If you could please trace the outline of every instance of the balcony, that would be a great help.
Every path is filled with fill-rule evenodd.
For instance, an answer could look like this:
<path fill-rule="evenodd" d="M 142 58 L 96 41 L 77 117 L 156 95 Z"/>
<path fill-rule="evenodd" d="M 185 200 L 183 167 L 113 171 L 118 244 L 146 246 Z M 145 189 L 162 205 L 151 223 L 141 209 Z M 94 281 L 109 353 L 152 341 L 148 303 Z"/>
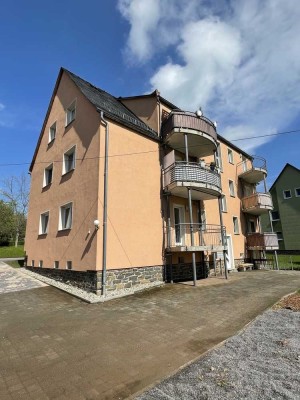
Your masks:
<path fill-rule="evenodd" d="M 238 177 L 242 179 L 246 182 L 251 184 L 255 184 L 261 182 L 267 175 L 266 161 L 264 158 L 258 157 L 253 157 L 252 160 L 244 160 L 238 164 L 237 165 L 237 173 Z"/>
<path fill-rule="evenodd" d="M 249 214 L 256 215 L 260 215 L 266 213 L 271 210 L 273 209 L 273 205 L 271 195 L 267 193 L 255 193 L 242 199 L 242 211 Z"/>
<path fill-rule="evenodd" d="M 226 234 L 225 226 L 194 223 L 193 224 L 185 223 L 181 223 L 170 226 L 166 239 L 167 246 L 167 250 L 171 252 L 207 251 L 211 251 L 215 252 L 224 250 L 224 246 L 222 244 L 222 236 Z M 192 244 L 191 231 L 193 236 L 193 246 Z"/>
<path fill-rule="evenodd" d="M 163 170 L 163 184 L 164 190 L 170 192 L 172 195 L 187 198 L 187 192 L 186 188 L 190 188 L 193 189 L 192 194 L 192 200 L 206 200 L 218 197 L 221 193 L 221 181 L 220 174 L 215 170 L 211 169 L 208 165 L 191 162 L 185 162 L 177 161 Z"/>
<path fill-rule="evenodd" d="M 275 233 L 249 233 L 247 236 L 247 246 L 248 250 L 278 250 L 279 248 L 277 234 Z"/>
<path fill-rule="evenodd" d="M 210 120 L 202 116 L 198 117 L 195 113 L 180 111 L 172 111 L 162 124 L 162 138 L 169 146 L 182 152 L 184 152 L 185 144 L 184 134 L 188 134 L 188 145 L 189 155 L 200 158 L 211 155 L 213 154 L 217 147 L 217 135 L 215 126 Z"/>

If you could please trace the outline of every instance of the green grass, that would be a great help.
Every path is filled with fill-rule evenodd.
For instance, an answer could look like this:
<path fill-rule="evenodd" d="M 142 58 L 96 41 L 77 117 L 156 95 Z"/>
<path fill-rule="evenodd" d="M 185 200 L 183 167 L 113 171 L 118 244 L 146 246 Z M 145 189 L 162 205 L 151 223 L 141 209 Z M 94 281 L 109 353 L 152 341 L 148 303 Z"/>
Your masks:
<path fill-rule="evenodd" d="M 292 255 L 280 254 L 279 253 L 278 258 L 279 269 L 292 270 L 290 269 L 296 270 L 300 270 L 300 255 Z M 274 260 L 274 256 L 270 254 L 268 254 L 267 256 L 267 260 L 268 259 Z"/>
<path fill-rule="evenodd" d="M 10 246 L 6 246 L 0 247 L 0 258 L 9 258 L 24 257 L 25 255 L 24 250 L 24 246 L 22 245 L 17 246 L 19 247 Z"/>
<path fill-rule="evenodd" d="M 6 261 L 6 265 L 7 264 L 14 268 L 19 268 L 24 266 L 24 262 L 23 260 L 21 261 L 22 260 L 17 261 L 13 260 L 14 261 Z"/>

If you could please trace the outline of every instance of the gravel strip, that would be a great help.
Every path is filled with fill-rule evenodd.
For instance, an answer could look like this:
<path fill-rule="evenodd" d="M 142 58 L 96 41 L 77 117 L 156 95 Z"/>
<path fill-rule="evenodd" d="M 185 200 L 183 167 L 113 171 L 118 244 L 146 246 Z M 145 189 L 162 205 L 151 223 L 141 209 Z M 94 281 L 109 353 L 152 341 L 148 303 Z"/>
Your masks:
<path fill-rule="evenodd" d="M 107 292 L 107 293 L 104 299 L 103 296 L 90 292 L 84 290 L 68 284 L 46 277 L 34 272 L 28 270 L 24 268 L 20 269 L 20 271 L 25 274 L 30 276 L 40 281 L 48 284 L 68 293 L 85 301 L 89 303 L 95 303 L 104 302 L 113 299 L 122 297 L 133 294 L 137 292 L 155 287 L 161 286 L 164 284 L 161 282 L 157 283 L 150 283 L 147 285 L 137 285 L 133 288 L 123 289 L 116 292 Z"/>
<path fill-rule="evenodd" d="M 254 400 L 261 399 L 288 399 L 295 400 L 300 398 L 300 313 L 284 309 L 276 311 L 270 310 L 257 318 L 242 333 L 231 338 L 225 342 L 223 346 L 210 352 L 205 356 L 136 398 L 140 400 L 209 399 L 228 399 L 232 400 L 249 399 Z"/>

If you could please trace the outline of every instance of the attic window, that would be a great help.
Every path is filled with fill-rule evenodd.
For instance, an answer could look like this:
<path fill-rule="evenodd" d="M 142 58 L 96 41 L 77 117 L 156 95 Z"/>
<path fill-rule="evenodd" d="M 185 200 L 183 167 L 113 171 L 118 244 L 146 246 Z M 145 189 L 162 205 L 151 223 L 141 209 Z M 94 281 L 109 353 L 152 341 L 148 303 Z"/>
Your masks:
<path fill-rule="evenodd" d="M 76 101 L 73 101 L 71 105 L 67 108 L 66 113 L 66 126 L 70 124 L 74 119 L 75 121 L 76 113 Z"/>
<path fill-rule="evenodd" d="M 50 143 L 55 139 L 56 135 L 56 121 L 49 129 L 49 136 L 48 143 Z"/>

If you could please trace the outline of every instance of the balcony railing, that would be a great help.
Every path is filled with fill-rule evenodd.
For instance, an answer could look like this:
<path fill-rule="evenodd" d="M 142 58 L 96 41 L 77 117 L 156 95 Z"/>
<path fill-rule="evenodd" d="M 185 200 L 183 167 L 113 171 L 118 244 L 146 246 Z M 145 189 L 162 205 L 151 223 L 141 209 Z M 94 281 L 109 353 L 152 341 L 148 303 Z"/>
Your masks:
<path fill-rule="evenodd" d="M 208 165 L 191 162 L 177 161 L 171 165 L 163 171 L 163 182 L 164 188 L 168 188 L 169 185 L 175 183 L 180 182 L 192 187 L 207 188 L 215 190 L 220 193 L 221 191 L 221 180 L 219 172 L 215 168 Z"/>
<path fill-rule="evenodd" d="M 264 158 L 256 156 L 252 156 L 252 160 L 248 159 L 244 160 L 237 164 L 237 175 L 241 178 L 250 183 L 257 183 L 261 181 L 267 174 L 266 160 Z"/>
<path fill-rule="evenodd" d="M 222 234 L 225 238 L 226 232 L 225 226 L 206 224 L 192 223 L 194 224 L 186 223 L 180 223 L 171 226 L 167 232 L 167 239 L 166 241 L 168 249 L 172 251 L 190 251 L 194 250 L 205 251 L 203 250 L 219 251 L 223 249 L 222 240 Z M 193 238 L 193 244 L 192 241 L 192 236 Z"/>
<path fill-rule="evenodd" d="M 242 210 L 245 212 L 250 213 L 255 215 L 259 215 L 273 209 L 273 205 L 271 195 L 267 193 L 255 193 L 242 199 Z"/>
<path fill-rule="evenodd" d="M 250 250 L 275 250 L 279 249 L 277 234 L 268 232 L 269 233 L 249 233 L 247 236 L 247 248 Z"/>
<path fill-rule="evenodd" d="M 217 147 L 217 135 L 216 128 L 212 122 L 203 116 L 199 117 L 194 113 L 181 111 L 172 111 L 166 119 L 162 123 L 161 131 L 162 139 L 172 147 L 183 152 L 185 147 L 184 134 L 188 134 L 188 144 L 189 154 L 196 157 L 208 156 L 213 154 Z"/>

